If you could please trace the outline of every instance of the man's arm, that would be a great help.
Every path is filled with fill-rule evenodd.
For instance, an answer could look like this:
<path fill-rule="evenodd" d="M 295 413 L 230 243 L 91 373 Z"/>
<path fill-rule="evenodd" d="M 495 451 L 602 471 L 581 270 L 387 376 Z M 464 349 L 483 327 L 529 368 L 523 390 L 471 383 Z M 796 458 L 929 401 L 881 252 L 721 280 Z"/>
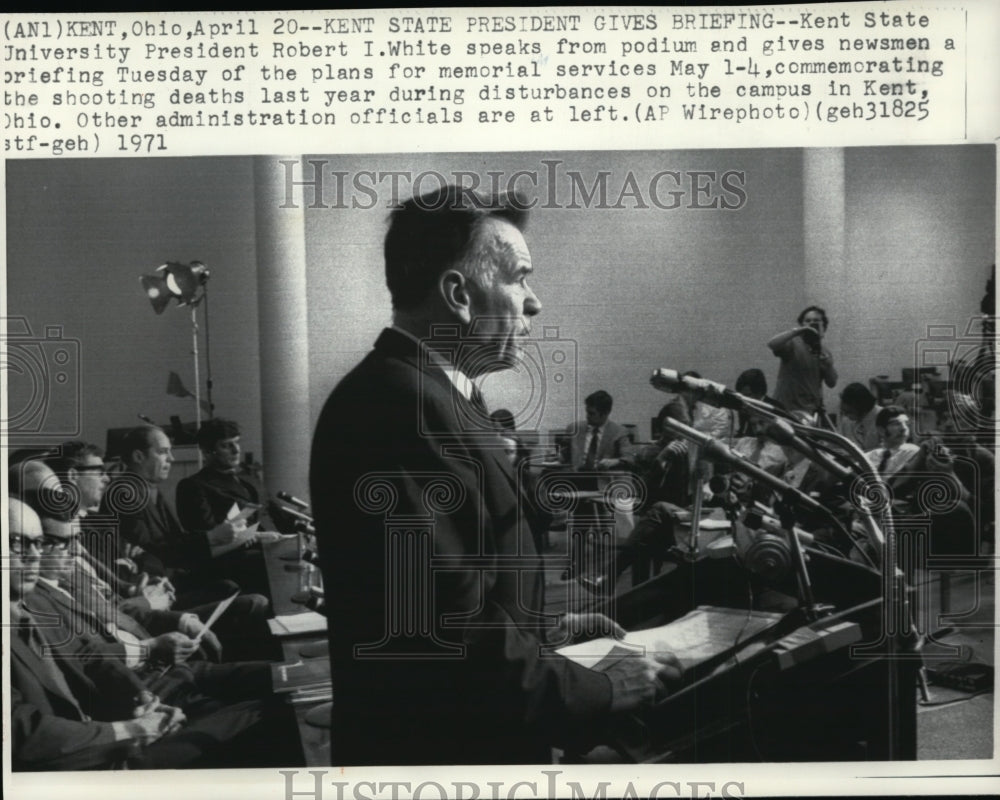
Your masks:
<path fill-rule="evenodd" d="M 781 355 L 781 352 L 787 344 L 797 337 L 801 336 L 804 332 L 812 329 L 807 326 L 799 326 L 777 334 L 767 342 L 768 348 L 776 355 Z"/>

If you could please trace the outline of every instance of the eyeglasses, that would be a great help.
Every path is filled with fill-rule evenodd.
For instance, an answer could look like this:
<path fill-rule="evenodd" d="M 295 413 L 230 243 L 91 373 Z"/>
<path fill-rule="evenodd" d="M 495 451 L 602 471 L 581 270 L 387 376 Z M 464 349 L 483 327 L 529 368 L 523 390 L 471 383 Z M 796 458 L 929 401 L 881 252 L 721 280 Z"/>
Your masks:
<path fill-rule="evenodd" d="M 48 536 L 43 536 L 39 544 L 39 549 L 42 554 L 50 554 L 56 552 L 64 552 L 68 550 L 76 537 L 71 537 L 67 538 Z"/>
<path fill-rule="evenodd" d="M 94 465 L 80 466 L 73 468 L 79 472 L 96 472 L 102 474 L 108 474 L 107 465 L 101 464 L 99 465 Z"/>
<path fill-rule="evenodd" d="M 9 537 L 10 554 L 19 556 L 27 554 L 33 549 L 39 553 L 42 544 L 40 539 L 19 535 L 13 535 Z"/>

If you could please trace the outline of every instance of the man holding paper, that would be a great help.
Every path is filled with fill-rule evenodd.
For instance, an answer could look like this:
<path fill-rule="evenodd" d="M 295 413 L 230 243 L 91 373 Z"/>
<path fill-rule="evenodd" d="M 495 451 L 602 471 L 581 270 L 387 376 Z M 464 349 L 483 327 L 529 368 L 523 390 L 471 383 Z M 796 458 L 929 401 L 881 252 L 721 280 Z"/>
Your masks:
<path fill-rule="evenodd" d="M 176 506 L 180 523 L 186 530 L 201 533 L 208 537 L 217 526 L 227 523 L 233 525 L 236 531 L 232 541 L 209 544 L 214 576 L 232 579 L 245 590 L 264 594 L 268 594 L 268 583 L 260 543 L 278 540 L 281 535 L 275 531 L 266 506 L 266 494 L 256 480 L 241 470 L 240 428 L 236 422 L 219 417 L 203 422 L 197 434 L 198 445 L 204 456 L 205 466 L 198 472 L 179 481 L 176 494 Z"/>
<path fill-rule="evenodd" d="M 8 531 L 10 558 L 11 671 L 10 728 L 11 753 L 13 770 L 87 769 L 127 765 L 142 768 L 261 766 L 288 763 L 290 753 L 280 745 L 288 739 L 288 717 L 270 695 L 269 665 L 204 665 L 200 679 L 186 665 L 144 677 L 128 667 L 96 636 L 66 623 L 40 593 L 42 574 L 49 574 L 47 585 L 58 593 L 59 564 L 67 559 L 66 534 L 72 532 L 71 524 L 50 519 L 46 528 L 33 509 L 16 498 L 9 498 Z"/>
<path fill-rule="evenodd" d="M 129 431 L 124 438 L 122 446 L 127 471 L 114 477 L 106 492 L 102 506 L 102 515 L 116 520 L 118 536 L 140 568 L 154 576 L 165 575 L 177 589 L 177 607 L 197 607 L 200 618 L 205 604 L 227 597 L 237 588 L 243 591 L 230 612 L 222 621 L 225 625 L 224 639 L 236 647 L 241 658 L 268 656 L 266 617 L 270 608 L 265 581 L 262 592 L 253 592 L 232 580 L 220 577 L 215 568 L 215 558 L 253 541 L 257 533 L 247 528 L 245 517 L 238 514 L 206 531 L 192 531 L 184 528 L 158 487 L 169 475 L 173 458 L 170 440 L 162 430 L 153 426 L 142 426 Z"/>

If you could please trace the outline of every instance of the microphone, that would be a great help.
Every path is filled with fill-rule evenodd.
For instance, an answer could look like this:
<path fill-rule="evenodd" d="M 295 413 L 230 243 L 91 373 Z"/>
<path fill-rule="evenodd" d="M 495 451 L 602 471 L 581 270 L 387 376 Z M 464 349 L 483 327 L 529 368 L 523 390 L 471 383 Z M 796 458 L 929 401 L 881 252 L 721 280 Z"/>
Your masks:
<path fill-rule="evenodd" d="M 827 509 L 808 495 L 736 454 L 725 444 L 710 436 L 670 418 L 665 418 L 662 422 L 676 433 L 693 441 L 700 446 L 703 457 L 727 463 L 734 469 L 769 487 L 780 494 L 785 499 L 791 499 L 799 505 L 815 513 L 828 514 Z"/>
<path fill-rule="evenodd" d="M 284 491 L 277 491 L 276 496 L 283 501 L 292 504 L 300 509 L 304 510 L 309 508 L 309 504 L 298 498 Z"/>
<path fill-rule="evenodd" d="M 705 379 L 683 376 L 675 370 L 661 368 L 653 371 L 649 382 L 657 389 L 667 392 L 687 391 L 692 393 L 696 399 L 714 406 L 735 410 L 743 410 L 746 404 L 741 394 L 729 389 L 723 384 Z"/>
<path fill-rule="evenodd" d="M 314 523 L 314 519 L 309 515 L 286 506 L 280 506 L 281 510 L 285 513 L 293 517 L 310 525 Z"/>
<path fill-rule="evenodd" d="M 765 435 L 777 444 L 790 447 L 833 474 L 842 479 L 850 479 L 853 473 L 846 467 L 821 453 L 809 443 L 797 435 L 792 427 L 785 419 L 772 419 L 765 429 Z"/>

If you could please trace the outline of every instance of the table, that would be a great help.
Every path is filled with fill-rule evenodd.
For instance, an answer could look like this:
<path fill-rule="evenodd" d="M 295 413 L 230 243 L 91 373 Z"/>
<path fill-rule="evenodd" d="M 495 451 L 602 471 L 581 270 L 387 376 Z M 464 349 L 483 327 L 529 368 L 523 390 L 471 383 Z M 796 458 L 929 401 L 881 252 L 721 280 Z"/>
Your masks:
<path fill-rule="evenodd" d="M 273 610 L 276 616 L 301 613 L 306 610 L 303 606 L 292 601 L 291 597 L 299 588 L 299 571 L 289 567 L 298 567 L 299 562 L 287 559 L 294 556 L 298 550 L 295 537 L 262 545 L 268 578 Z M 293 705 L 306 766 L 328 766 L 330 762 L 330 729 L 313 726 L 305 721 L 306 715 L 317 703 Z M 302 657 L 300 651 L 303 646 L 327 641 L 325 636 L 313 634 L 281 638 L 283 656 L 286 661 L 295 661 Z"/>

